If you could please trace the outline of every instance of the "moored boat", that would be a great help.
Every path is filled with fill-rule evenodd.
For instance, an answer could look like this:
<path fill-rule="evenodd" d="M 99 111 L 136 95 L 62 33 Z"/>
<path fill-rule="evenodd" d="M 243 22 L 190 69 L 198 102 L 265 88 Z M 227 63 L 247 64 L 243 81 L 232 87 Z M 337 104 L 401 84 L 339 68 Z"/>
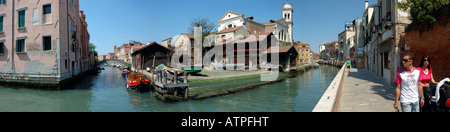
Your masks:
<path fill-rule="evenodd" d="M 130 89 L 139 92 L 144 90 L 148 90 L 150 87 L 150 85 L 151 81 L 141 76 L 141 74 L 133 72 L 129 72 L 127 76 L 127 85 L 126 83 L 127 89 Z"/>
<path fill-rule="evenodd" d="M 317 63 L 315 63 L 314 66 L 315 68 L 319 68 L 321 66 Z"/>
<path fill-rule="evenodd" d="M 131 72 L 129 70 L 125 69 L 124 69 L 122 73 L 123 76 L 126 77 L 127 77 L 127 75 Z"/>

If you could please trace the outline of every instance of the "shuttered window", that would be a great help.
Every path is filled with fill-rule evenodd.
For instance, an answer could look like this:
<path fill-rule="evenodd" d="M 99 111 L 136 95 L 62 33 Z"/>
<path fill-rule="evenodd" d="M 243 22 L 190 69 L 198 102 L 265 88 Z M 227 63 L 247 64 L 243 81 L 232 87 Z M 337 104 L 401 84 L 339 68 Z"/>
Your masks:
<path fill-rule="evenodd" d="M 16 40 L 16 52 L 19 53 L 25 52 L 25 39 L 20 39 Z"/>
<path fill-rule="evenodd" d="M 3 21 L 4 17 L 2 16 L 0 16 L 0 32 L 3 32 L 3 25 L 4 27 Z"/>
<path fill-rule="evenodd" d="M 19 11 L 19 24 L 18 22 L 19 28 L 21 28 L 25 27 L 25 10 L 21 10 L 23 11 Z"/>

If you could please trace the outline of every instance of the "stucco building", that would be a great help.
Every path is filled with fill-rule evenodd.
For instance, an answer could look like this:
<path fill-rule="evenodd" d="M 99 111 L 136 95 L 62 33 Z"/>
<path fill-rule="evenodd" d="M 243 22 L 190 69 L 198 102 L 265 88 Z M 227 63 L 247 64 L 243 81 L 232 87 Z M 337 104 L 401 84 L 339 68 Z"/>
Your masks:
<path fill-rule="evenodd" d="M 366 10 L 364 14 L 365 39 L 364 44 L 365 46 L 366 68 L 384 79 L 392 85 L 396 84 L 395 83 L 395 77 L 397 72 L 401 70 L 401 60 L 399 44 L 405 31 L 405 27 L 412 22 L 408 19 L 409 13 L 399 9 L 394 5 L 393 0 L 378 0 L 376 5 L 368 6 L 368 1 L 365 2 Z"/>
<path fill-rule="evenodd" d="M 87 25 L 84 13 L 79 11 L 79 0 L 42 0 L 38 1 L 30 0 L 5 0 L 5 2 L 0 4 L 0 45 L 2 52 L 0 55 L 0 73 L 3 77 L 19 78 L 24 76 L 30 78 L 36 77 L 45 78 L 52 80 L 51 82 L 59 82 L 77 75 L 82 72 L 88 69 L 89 65 L 88 57 L 90 52 L 88 49 L 89 41 L 89 34 L 87 30 Z"/>

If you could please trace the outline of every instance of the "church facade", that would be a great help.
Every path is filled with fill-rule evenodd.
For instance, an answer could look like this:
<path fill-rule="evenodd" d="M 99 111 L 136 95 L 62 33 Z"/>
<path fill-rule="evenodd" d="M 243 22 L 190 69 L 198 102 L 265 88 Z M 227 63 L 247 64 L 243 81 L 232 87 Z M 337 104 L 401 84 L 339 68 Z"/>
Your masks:
<path fill-rule="evenodd" d="M 254 21 L 254 16 L 247 17 L 243 14 L 237 12 L 231 11 L 227 11 L 218 21 L 219 27 L 218 25 L 218 30 L 217 35 L 221 41 L 226 40 L 233 40 L 235 36 L 245 36 L 251 34 L 260 34 L 270 32 L 280 41 L 280 45 L 288 42 L 291 43 L 293 42 L 293 9 L 291 3 L 285 3 L 282 10 L 282 18 L 277 20 L 270 20 L 269 22 L 261 23 Z"/>

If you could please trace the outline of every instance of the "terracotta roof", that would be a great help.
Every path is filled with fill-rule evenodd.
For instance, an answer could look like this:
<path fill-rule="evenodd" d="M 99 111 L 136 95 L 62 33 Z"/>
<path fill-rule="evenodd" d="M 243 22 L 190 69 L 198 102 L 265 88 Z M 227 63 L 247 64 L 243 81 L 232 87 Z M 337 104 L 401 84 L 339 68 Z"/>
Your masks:
<path fill-rule="evenodd" d="M 190 38 L 190 39 L 194 39 L 194 34 L 186 34 L 183 33 L 179 35 L 184 35 Z"/>
<path fill-rule="evenodd" d="M 168 51 L 172 51 L 171 50 L 161 45 L 156 42 L 153 42 L 153 43 L 143 46 L 137 50 L 132 53 L 132 55 L 134 55 L 138 54 L 143 50 L 149 47 L 155 46 L 159 46 Z"/>
<path fill-rule="evenodd" d="M 326 45 L 338 43 L 337 39 L 336 41 L 328 42 L 324 44 L 321 45 Z"/>
<path fill-rule="evenodd" d="M 220 42 L 215 44 L 216 46 L 221 45 L 223 45 L 231 43 L 239 43 L 254 42 L 258 42 L 258 41 L 266 39 L 269 36 L 274 34 L 271 32 L 263 32 L 265 33 L 252 34 L 243 36 L 237 39 L 232 40 L 228 42 Z M 251 35 L 256 36 L 254 37 L 248 37 Z"/>
<path fill-rule="evenodd" d="M 132 46 L 131 48 L 138 50 L 139 49 L 145 46 Z"/>
<path fill-rule="evenodd" d="M 285 53 L 290 52 L 288 51 L 292 48 L 294 48 L 295 51 L 295 49 L 292 45 L 288 45 L 288 46 L 276 46 L 275 48 L 278 47 L 279 50 L 277 51 L 271 52 L 272 48 L 273 48 L 275 47 L 272 47 L 266 50 L 263 54 L 274 53 Z"/>
<path fill-rule="evenodd" d="M 243 27 L 244 26 L 238 26 L 236 27 L 224 29 L 218 32 L 218 33 L 222 33 L 231 32 L 235 31 Z"/>

